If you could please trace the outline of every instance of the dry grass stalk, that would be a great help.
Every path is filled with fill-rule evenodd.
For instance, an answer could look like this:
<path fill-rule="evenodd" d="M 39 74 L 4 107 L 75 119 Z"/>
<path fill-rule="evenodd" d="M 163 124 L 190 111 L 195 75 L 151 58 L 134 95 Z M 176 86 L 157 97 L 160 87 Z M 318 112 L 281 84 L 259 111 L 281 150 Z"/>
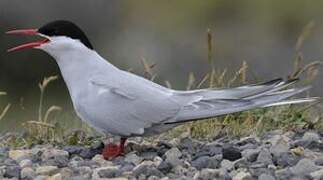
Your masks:
<path fill-rule="evenodd" d="M 153 68 L 157 65 L 155 64 L 149 64 L 145 58 L 141 58 L 141 61 L 144 68 L 144 75 L 146 78 L 152 80 L 150 81 L 154 81 L 155 77 L 156 79 L 156 75 L 153 71 Z"/>
<path fill-rule="evenodd" d="M 49 83 L 58 79 L 58 76 L 52 76 L 48 77 L 45 77 L 41 83 L 39 83 L 40 93 L 41 91 L 40 96 L 39 104 L 38 115 L 38 120 L 41 121 L 42 121 L 42 117 L 43 105 L 43 99 L 46 88 L 47 87 Z"/>
<path fill-rule="evenodd" d="M 315 26 L 315 21 L 310 21 L 303 29 L 297 40 L 295 47 L 296 51 L 299 52 L 303 45 L 306 39 L 309 37 L 313 30 Z"/>
<path fill-rule="evenodd" d="M 3 110 L 0 115 L 0 122 L 2 120 L 7 113 L 11 106 L 11 104 L 7 104 L 5 108 Z"/>

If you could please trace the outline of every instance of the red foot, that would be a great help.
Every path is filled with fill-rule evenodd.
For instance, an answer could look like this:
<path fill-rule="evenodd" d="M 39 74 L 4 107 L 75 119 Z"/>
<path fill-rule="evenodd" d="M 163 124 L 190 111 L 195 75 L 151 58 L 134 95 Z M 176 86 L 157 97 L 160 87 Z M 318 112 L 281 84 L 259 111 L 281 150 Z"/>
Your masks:
<path fill-rule="evenodd" d="M 109 160 L 111 160 L 119 156 L 124 154 L 124 145 L 126 141 L 126 138 L 121 138 L 120 144 L 119 145 L 113 144 L 107 144 L 104 148 L 102 154 L 104 158 L 104 159 Z"/>

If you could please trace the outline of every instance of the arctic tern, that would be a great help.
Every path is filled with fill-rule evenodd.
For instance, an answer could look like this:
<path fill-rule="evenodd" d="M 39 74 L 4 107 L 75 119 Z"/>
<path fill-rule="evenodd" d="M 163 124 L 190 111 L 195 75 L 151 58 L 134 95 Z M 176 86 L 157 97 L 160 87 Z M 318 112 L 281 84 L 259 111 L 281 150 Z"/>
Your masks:
<path fill-rule="evenodd" d="M 121 140 L 119 145 L 113 144 L 108 144 L 103 151 L 104 158 L 111 159 L 124 153 L 124 146 L 127 138 L 133 136 L 141 136 L 159 134 L 183 123 L 252 109 L 289 104 L 293 104 L 316 101 L 319 98 L 313 97 L 285 100 L 295 95 L 304 92 L 311 87 L 291 88 L 287 88 L 298 80 L 288 80 L 276 79 L 268 82 L 225 89 L 201 89 L 185 91 L 174 90 L 167 88 L 126 71 L 121 70 L 111 64 L 97 53 L 83 31 L 78 26 L 71 22 L 63 20 L 58 20 L 49 23 L 37 29 L 25 29 L 8 31 L 7 34 L 30 35 L 40 36 L 42 40 L 25 44 L 9 49 L 8 52 L 30 48 L 40 49 L 46 52 L 56 60 L 71 97 L 77 115 L 84 121 L 92 126 L 97 130 L 103 133 L 108 133 L 119 136 Z"/>

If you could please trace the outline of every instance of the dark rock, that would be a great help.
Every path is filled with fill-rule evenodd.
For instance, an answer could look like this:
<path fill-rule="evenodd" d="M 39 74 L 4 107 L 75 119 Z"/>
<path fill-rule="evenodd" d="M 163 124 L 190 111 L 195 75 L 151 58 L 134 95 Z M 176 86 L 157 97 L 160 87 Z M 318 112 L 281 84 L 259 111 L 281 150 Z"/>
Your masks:
<path fill-rule="evenodd" d="M 274 160 L 274 164 L 281 167 L 285 168 L 286 167 L 290 167 L 296 165 L 297 163 L 301 158 L 298 156 L 297 156 L 290 152 L 284 152 L 286 153 L 281 153 L 279 157 L 275 157 L 273 158 Z"/>
<path fill-rule="evenodd" d="M 200 170 L 204 168 L 212 168 L 214 169 L 219 167 L 220 165 L 221 160 L 220 158 L 215 156 L 213 157 L 206 156 L 202 156 L 192 161 L 191 165 L 197 169 Z"/>
<path fill-rule="evenodd" d="M 162 177 L 164 176 L 162 172 L 155 168 L 156 167 L 145 165 L 141 165 L 137 167 L 133 170 L 133 174 L 135 177 L 139 177 L 140 175 L 144 175 L 146 177 L 153 176 Z"/>
<path fill-rule="evenodd" d="M 259 146 L 255 144 L 252 144 L 248 143 L 250 144 L 246 144 L 242 146 L 240 146 L 238 147 L 240 151 L 242 151 L 248 149 L 255 149 Z"/>
<path fill-rule="evenodd" d="M 151 161 L 157 156 L 157 152 L 147 151 L 149 152 L 142 152 L 140 155 L 140 157 L 144 159 L 145 160 L 151 160 Z"/>
<path fill-rule="evenodd" d="M 248 168 L 248 167 L 250 164 L 251 163 L 247 161 L 246 158 L 242 158 L 240 159 L 239 159 L 235 161 L 234 162 L 234 167 L 235 169 L 244 168 Z"/>
<path fill-rule="evenodd" d="M 248 160 L 248 161 L 253 162 L 257 160 L 258 155 L 260 151 L 259 149 L 246 149 L 242 151 L 242 156 Z"/>
<path fill-rule="evenodd" d="M 71 146 L 66 146 L 62 149 L 66 151 L 71 155 L 77 154 L 77 155 L 81 153 L 81 152 L 84 148 L 84 147 L 76 145 L 69 145 Z"/>
<path fill-rule="evenodd" d="M 92 168 L 96 168 L 99 167 L 99 164 L 96 162 L 89 160 L 81 160 L 83 161 L 79 161 L 77 164 L 77 166 L 80 166 L 78 167 L 83 166 L 84 166 Z"/>
<path fill-rule="evenodd" d="M 156 168 L 159 170 L 163 173 L 166 174 L 170 172 L 172 168 L 172 165 L 169 163 L 165 161 L 162 161 L 158 167 Z"/>
<path fill-rule="evenodd" d="M 222 151 L 223 159 L 228 159 L 226 160 L 234 161 L 241 158 L 242 156 L 242 155 L 239 149 L 232 146 L 226 146 L 228 147 L 223 147 Z"/>
<path fill-rule="evenodd" d="M 5 172 L 4 177 L 9 178 L 20 178 L 20 176 L 21 168 L 18 166 L 7 166 Z"/>
<path fill-rule="evenodd" d="M 132 171 L 133 170 L 135 166 L 134 165 L 130 163 L 127 163 L 125 164 L 119 169 L 123 172 L 128 171 Z"/>
<path fill-rule="evenodd" d="M 98 171 L 98 173 L 99 177 L 104 178 L 112 178 L 119 177 L 122 173 L 122 171 L 118 169 L 114 168 L 104 168 L 106 169 L 102 169 Z"/>
<path fill-rule="evenodd" d="M 60 168 L 67 167 L 68 163 L 69 163 L 69 159 L 67 157 L 61 156 L 56 156 L 58 157 L 54 157 L 51 159 L 46 160 L 43 164 L 46 165 L 56 166 Z"/>
<path fill-rule="evenodd" d="M 202 156 L 210 156 L 210 157 L 221 154 L 222 152 L 222 147 L 220 145 L 216 144 L 210 144 L 212 145 L 208 145 L 202 146 L 198 149 L 194 151 L 191 153 L 189 154 L 194 154 L 193 159 L 195 159 Z"/>
<path fill-rule="evenodd" d="M 258 140 L 254 137 L 244 137 L 246 138 L 242 138 L 235 144 L 239 146 L 244 146 L 252 144 L 255 145 L 260 145 L 259 140 Z"/>
<path fill-rule="evenodd" d="M 102 151 L 101 146 L 103 145 L 101 144 L 97 145 L 93 146 L 95 147 L 88 148 L 81 146 L 76 145 L 72 145 L 64 147 L 64 150 L 68 152 L 71 155 L 77 155 L 85 159 L 89 159 L 93 158 L 96 154 L 100 154 Z"/>
<path fill-rule="evenodd" d="M 172 145 L 169 143 L 165 141 L 161 141 L 157 143 L 157 148 L 158 146 L 157 152 L 158 156 L 162 157 L 168 150 L 172 148 Z"/>

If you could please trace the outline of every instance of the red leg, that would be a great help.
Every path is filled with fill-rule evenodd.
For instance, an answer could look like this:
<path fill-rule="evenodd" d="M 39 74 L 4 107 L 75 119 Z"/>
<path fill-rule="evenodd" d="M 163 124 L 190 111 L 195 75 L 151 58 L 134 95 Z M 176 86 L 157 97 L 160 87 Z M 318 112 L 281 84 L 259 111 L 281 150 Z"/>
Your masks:
<path fill-rule="evenodd" d="M 110 160 L 116 157 L 124 154 L 124 146 L 127 139 L 128 138 L 122 138 L 120 139 L 120 143 L 119 145 L 113 144 L 111 143 L 106 145 L 103 150 L 102 154 L 104 158 L 104 159 L 109 160 Z"/>

